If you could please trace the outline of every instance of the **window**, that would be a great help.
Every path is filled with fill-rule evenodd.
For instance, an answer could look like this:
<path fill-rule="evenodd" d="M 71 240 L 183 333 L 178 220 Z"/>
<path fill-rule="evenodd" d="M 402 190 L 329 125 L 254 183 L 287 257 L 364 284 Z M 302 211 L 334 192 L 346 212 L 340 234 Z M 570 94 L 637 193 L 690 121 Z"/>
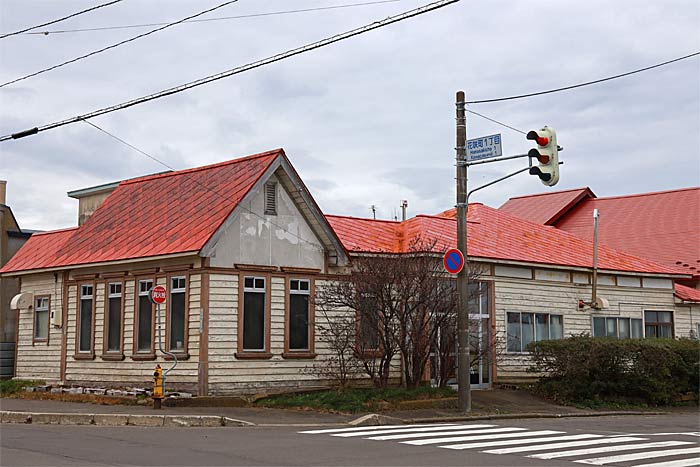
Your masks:
<path fill-rule="evenodd" d="M 186 300 L 185 301 L 186 285 L 186 277 L 171 277 L 169 312 L 169 350 L 184 352 L 185 348 Z"/>
<path fill-rule="evenodd" d="M 305 279 L 291 279 L 290 284 L 288 329 L 289 343 L 289 351 L 310 350 L 310 318 L 309 309 L 310 287 L 310 281 Z"/>
<path fill-rule="evenodd" d="M 526 352 L 527 345 L 531 342 L 563 338 L 563 319 L 562 315 L 558 315 L 543 313 L 530 313 L 508 312 L 506 317 L 507 335 L 507 352 Z"/>
<path fill-rule="evenodd" d="M 153 286 L 153 280 L 140 280 L 138 283 L 138 309 L 137 332 L 137 339 L 136 352 L 152 352 L 153 316 L 153 306 L 149 297 L 149 291 Z"/>
<path fill-rule="evenodd" d="M 593 317 L 593 337 L 613 337 L 622 339 L 633 338 L 642 338 L 642 320 L 638 319 L 611 317 Z"/>
<path fill-rule="evenodd" d="M 49 334 L 49 297 L 37 297 L 35 301 L 34 314 L 34 341 L 44 341 L 48 340 Z"/>
<path fill-rule="evenodd" d="M 111 352 L 117 352 L 121 351 L 122 301 L 122 283 L 108 283 L 107 308 L 107 336 L 106 351 Z"/>
<path fill-rule="evenodd" d="M 79 339 L 78 352 L 91 352 L 92 350 L 93 307 L 93 285 L 81 285 L 80 294 L 79 332 Z"/>
<path fill-rule="evenodd" d="M 668 311 L 645 311 L 644 314 L 645 337 L 650 338 L 658 337 L 659 338 L 673 338 L 673 325 L 672 312 Z"/>
<path fill-rule="evenodd" d="M 364 293 L 360 303 L 360 309 L 357 316 L 358 322 L 358 327 L 359 339 L 358 344 L 361 351 L 379 351 L 380 332 L 379 314 L 375 308 L 375 297 Z"/>
<path fill-rule="evenodd" d="M 270 182 L 265 184 L 264 214 L 268 215 L 277 215 L 277 183 Z"/>
<path fill-rule="evenodd" d="M 266 279 L 263 277 L 244 277 L 243 327 L 242 346 L 243 351 L 266 351 L 265 319 L 266 310 Z"/>

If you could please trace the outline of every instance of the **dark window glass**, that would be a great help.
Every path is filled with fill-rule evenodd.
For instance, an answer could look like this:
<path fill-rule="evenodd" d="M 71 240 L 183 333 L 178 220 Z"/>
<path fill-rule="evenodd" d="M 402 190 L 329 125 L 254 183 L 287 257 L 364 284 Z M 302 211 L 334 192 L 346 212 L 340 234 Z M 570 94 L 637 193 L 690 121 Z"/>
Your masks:
<path fill-rule="evenodd" d="M 563 317 L 560 315 L 550 315 L 550 324 L 551 328 L 550 337 L 552 339 L 563 339 Z"/>
<path fill-rule="evenodd" d="M 507 351 L 512 352 L 521 352 L 521 338 L 520 313 L 507 313 Z"/>
<path fill-rule="evenodd" d="M 179 293 L 171 293 L 170 314 L 170 350 L 184 350 L 185 330 L 185 292 Z"/>
<path fill-rule="evenodd" d="M 305 350 L 309 348 L 309 295 L 301 294 L 290 294 L 290 300 L 289 323 L 289 346 L 290 350 Z M 308 285 L 308 283 L 303 282 L 301 283 Z"/>
<path fill-rule="evenodd" d="M 121 350 L 121 297 L 109 297 L 108 322 L 108 336 L 107 351 L 117 351 Z"/>
<path fill-rule="evenodd" d="M 522 333 L 522 351 L 526 351 L 527 346 L 530 342 L 534 341 L 534 330 L 533 313 L 521 313 Z"/>
<path fill-rule="evenodd" d="M 374 297 L 363 297 L 361 304 L 362 308 L 359 312 L 359 323 L 360 345 L 362 350 L 379 350 L 379 330 L 378 313 L 375 309 Z"/>
<path fill-rule="evenodd" d="M 657 311 L 645 311 L 645 337 L 650 338 L 656 337 L 663 338 L 672 338 L 673 336 L 672 312 Z"/>
<path fill-rule="evenodd" d="M 265 350 L 265 293 L 249 292 L 244 292 L 244 303 L 243 344 L 243 350 Z"/>
<path fill-rule="evenodd" d="M 550 338 L 549 327 L 549 315 L 545 314 L 535 314 L 536 322 L 536 337 L 537 341 L 547 340 Z"/>
<path fill-rule="evenodd" d="M 609 337 L 618 337 L 617 330 L 617 318 L 607 318 L 606 321 L 606 336 Z"/>
<path fill-rule="evenodd" d="M 36 300 L 35 307 L 34 339 L 41 340 L 48 339 L 49 329 L 49 302 L 48 298 L 40 298 Z"/>
<path fill-rule="evenodd" d="M 627 339 L 630 338 L 629 319 L 625 318 L 621 318 L 619 319 L 618 320 L 618 326 L 619 338 L 623 339 Z"/>
<path fill-rule="evenodd" d="M 80 302 L 80 325 L 79 348 L 79 352 L 89 352 L 92 348 L 92 298 L 82 298 Z"/>
<path fill-rule="evenodd" d="M 137 351 L 151 351 L 152 333 L 152 305 L 147 295 L 139 295 L 139 305 L 138 328 L 138 336 Z"/>
<path fill-rule="evenodd" d="M 631 319 L 631 338 L 642 338 L 642 320 L 640 319 Z"/>
<path fill-rule="evenodd" d="M 593 317 L 593 333 L 594 337 L 604 337 L 606 334 L 605 318 L 601 317 Z"/>

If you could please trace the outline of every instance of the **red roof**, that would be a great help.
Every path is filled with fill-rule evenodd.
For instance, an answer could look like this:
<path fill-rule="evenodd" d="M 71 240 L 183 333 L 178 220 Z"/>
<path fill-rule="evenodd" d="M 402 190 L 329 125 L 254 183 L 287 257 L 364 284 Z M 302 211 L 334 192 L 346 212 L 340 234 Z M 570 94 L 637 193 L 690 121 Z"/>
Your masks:
<path fill-rule="evenodd" d="M 545 225 L 551 225 L 559 218 L 567 213 L 569 209 L 584 198 L 595 198 L 595 194 L 588 188 L 581 188 L 577 189 L 545 193 L 511 198 L 498 209 L 502 211 Z"/>
<path fill-rule="evenodd" d="M 684 301 L 695 302 L 700 302 L 700 290 L 699 290 L 676 283 L 674 286 L 674 295 Z"/>
<path fill-rule="evenodd" d="M 529 221 L 480 204 L 470 204 L 468 218 L 469 233 L 468 240 L 469 257 L 589 268 L 592 267 L 593 243 L 570 233 Z M 456 219 L 447 217 L 420 215 L 402 222 L 382 221 L 328 215 L 326 217 L 347 250 L 357 253 L 398 253 L 407 252 L 411 244 L 418 236 L 429 241 L 436 240 L 435 252 L 441 252 L 456 244 Z M 678 274 L 678 270 L 654 263 L 650 260 L 634 256 L 602 245 L 599 249 L 599 269 L 649 273 Z"/>
<path fill-rule="evenodd" d="M 74 229 L 34 235 L 0 271 L 1 273 L 141 258 L 188 252 L 198 252 L 211 237 L 276 158 L 285 154 L 282 149 L 267 152 L 208 166 L 123 181 L 83 225 Z"/>

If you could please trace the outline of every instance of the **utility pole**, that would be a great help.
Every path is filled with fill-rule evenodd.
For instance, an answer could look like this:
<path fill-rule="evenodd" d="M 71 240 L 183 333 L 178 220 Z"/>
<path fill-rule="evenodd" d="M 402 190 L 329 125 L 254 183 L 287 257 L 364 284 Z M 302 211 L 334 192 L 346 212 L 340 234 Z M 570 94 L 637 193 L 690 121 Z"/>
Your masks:
<path fill-rule="evenodd" d="M 467 413 L 471 411 L 469 333 L 468 293 L 469 267 L 467 247 L 467 181 L 466 140 L 467 142 L 465 107 L 465 95 L 463 91 L 458 91 L 456 95 L 456 198 L 457 220 L 457 247 L 464 256 L 464 266 L 457 276 L 458 308 L 458 383 L 459 411 Z"/>

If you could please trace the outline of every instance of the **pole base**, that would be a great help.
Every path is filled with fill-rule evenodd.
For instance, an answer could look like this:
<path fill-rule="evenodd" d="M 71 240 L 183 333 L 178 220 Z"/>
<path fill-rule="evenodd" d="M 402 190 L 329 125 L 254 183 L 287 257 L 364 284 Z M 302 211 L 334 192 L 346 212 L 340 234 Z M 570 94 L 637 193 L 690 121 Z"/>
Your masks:
<path fill-rule="evenodd" d="M 155 398 L 153 401 L 153 408 L 154 410 L 158 410 L 161 409 L 162 401 L 163 400 L 159 398 Z"/>

